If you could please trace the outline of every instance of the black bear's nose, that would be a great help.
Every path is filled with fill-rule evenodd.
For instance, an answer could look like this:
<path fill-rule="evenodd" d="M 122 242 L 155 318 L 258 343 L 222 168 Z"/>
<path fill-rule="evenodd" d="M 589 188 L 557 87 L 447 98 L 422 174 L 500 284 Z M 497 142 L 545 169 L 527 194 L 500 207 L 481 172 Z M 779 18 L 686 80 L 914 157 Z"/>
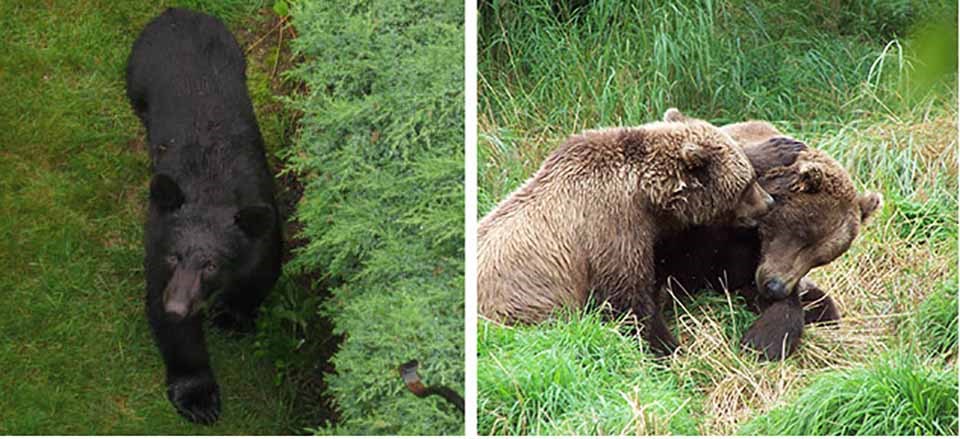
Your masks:
<path fill-rule="evenodd" d="M 772 278 L 765 282 L 764 287 L 766 295 L 770 299 L 776 300 L 780 300 L 786 297 L 787 293 L 786 286 L 783 281 L 777 278 Z"/>

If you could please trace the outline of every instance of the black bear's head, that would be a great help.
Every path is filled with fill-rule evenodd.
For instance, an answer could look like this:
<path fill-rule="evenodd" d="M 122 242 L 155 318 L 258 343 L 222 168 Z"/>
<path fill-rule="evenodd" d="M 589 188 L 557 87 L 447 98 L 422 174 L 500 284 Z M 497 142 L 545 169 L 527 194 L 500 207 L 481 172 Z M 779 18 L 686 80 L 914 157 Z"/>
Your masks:
<path fill-rule="evenodd" d="M 260 204 L 241 207 L 193 203 L 173 178 L 159 173 L 152 180 L 150 190 L 150 201 L 163 221 L 162 234 L 158 243 L 163 264 L 170 274 L 163 296 L 163 305 L 166 312 L 177 318 L 185 318 L 198 312 L 209 298 L 231 282 L 234 273 L 249 271 L 251 265 L 257 263 L 252 259 L 254 245 L 275 226 L 276 217 L 272 206 Z"/>

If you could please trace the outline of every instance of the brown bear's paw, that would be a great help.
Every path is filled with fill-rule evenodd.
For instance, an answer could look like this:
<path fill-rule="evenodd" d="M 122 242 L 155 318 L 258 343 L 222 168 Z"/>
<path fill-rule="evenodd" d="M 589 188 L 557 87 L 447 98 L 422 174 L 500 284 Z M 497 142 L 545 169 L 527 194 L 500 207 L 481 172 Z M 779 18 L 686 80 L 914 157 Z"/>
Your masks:
<path fill-rule="evenodd" d="M 770 361 L 779 361 L 787 357 L 795 350 L 799 343 L 804 323 L 804 313 L 802 307 L 793 300 L 785 300 L 773 304 L 767 308 L 757 321 L 750 327 L 741 340 L 741 345 L 760 352 L 761 358 Z"/>
<path fill-rule="evenodd" d="M 825 295 L 823 300 L 815 304 L 810 308 L 806 308 L 804 314 L 805 324 L 819 324 L 825 326 L 838 326 L 841 317 L 838 309 L 833 301 Z"/>
<path fill-rule="evenodd" d="M 799 287 L 800 293 L 800 299 L 804 309 L 804 318 L 805 324 L 822 324 L 837 325 L 841 316 L 838 308 L 835 303 L 826 293 L 810 280 L 802 279 Z"/>

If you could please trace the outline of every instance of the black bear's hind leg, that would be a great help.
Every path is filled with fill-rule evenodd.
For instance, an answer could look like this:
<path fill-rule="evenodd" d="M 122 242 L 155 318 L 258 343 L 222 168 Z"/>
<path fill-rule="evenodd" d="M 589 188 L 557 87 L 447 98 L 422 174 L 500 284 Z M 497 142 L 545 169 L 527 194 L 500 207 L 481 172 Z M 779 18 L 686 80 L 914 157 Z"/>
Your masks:
<path fill-rule="evenodd" d="M 659 356 L 668 356 L 675 352 L 679 346 L 679 343 L 667 326 L 660 312 L 655 312 L 640 324 L 644 325 L 645 338 L 653 351 Z"/>
<path fill-rule="evenodd" d="M 650 307 L 641 305 L 635 305 L 630 308 L 634 317 L 636 318 L 636 323 L 630 325 L 632 335 L 639 335 L 646 343 L 654 354 L 658 357 L 665 357 L 670 355 L 676 351 L 679 346 L 679 343 L 667 326 L 659 310 L 654 310 Z"/>

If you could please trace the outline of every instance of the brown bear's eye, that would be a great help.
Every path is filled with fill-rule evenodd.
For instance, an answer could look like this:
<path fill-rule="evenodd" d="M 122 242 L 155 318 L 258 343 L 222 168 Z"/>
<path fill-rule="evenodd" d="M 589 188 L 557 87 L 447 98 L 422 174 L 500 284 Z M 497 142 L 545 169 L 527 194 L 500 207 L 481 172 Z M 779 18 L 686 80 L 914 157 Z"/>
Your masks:
<path fill-rule="evenodd" d="M 176 255 L 168 255 L 166 259 L 169 264 L 172 265 L 176 265 L 179 261 L 179 257 Z"/>
<path fill-rule="evenodd" d="M 204 270 L 209 274 L 215 273 L 218 267 L 215 263 L 211 261 L 207 261 L 204 266 Z"/>

